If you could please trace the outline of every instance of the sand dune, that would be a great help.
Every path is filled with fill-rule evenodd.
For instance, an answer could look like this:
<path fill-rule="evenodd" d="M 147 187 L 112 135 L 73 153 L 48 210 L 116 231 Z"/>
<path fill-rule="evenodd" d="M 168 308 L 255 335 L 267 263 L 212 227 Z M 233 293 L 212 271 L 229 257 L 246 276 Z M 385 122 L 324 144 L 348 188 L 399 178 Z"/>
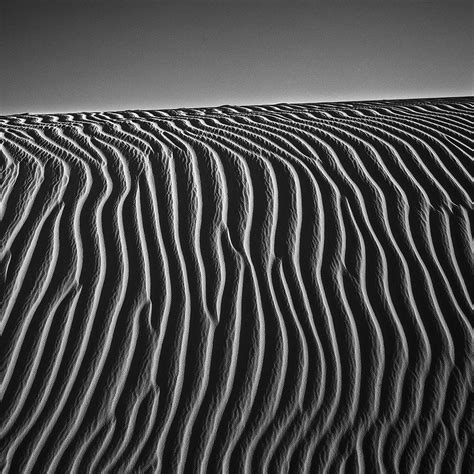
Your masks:
<path fill-rule="evenodd" d="M 472 154 L 474 106 L 472 98 L 235 107 L 49 115 L 0 116 L 0 400 L 0 463 L 2 472 L 303 472 L 460 472 L 468 468 L 472 410 L 473 218 Z"/>

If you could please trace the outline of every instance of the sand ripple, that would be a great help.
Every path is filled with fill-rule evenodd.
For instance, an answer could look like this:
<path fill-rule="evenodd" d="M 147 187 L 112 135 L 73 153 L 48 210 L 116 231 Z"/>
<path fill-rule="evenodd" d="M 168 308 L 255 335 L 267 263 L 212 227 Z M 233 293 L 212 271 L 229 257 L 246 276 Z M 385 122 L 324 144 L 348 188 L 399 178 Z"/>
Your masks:
<path fill-rule="evenodd" d="M 286 105 L 0 117 L 0 466 L 3 472 L 199 472 L 318 472 L 352 470 L 359 472 L 460 472 L 468 468 L 472 407 L 473 316 L 472 160 L 474 104 L 471 98 Z"/>

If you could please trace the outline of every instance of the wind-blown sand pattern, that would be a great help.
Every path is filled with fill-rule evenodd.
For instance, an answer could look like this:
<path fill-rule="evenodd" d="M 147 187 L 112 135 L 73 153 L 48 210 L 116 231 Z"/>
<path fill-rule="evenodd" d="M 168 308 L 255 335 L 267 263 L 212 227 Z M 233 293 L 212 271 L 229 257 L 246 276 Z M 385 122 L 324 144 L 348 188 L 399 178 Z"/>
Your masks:
<path fill-rule="evenodd" d="M 0 116 L 0 294 L 1 362 L 0 461 L 4 473 L 211 472 L 461 472 L 470 466 L 473 402 L 473 237 L 473 98 L 208 108 L 183 110 Z"/>

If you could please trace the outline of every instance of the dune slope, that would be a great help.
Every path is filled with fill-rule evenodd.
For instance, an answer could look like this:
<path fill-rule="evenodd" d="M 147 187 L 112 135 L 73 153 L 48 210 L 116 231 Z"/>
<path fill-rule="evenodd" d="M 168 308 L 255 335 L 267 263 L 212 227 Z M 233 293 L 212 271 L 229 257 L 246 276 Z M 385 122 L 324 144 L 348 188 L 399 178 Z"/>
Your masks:
<path fill-rule="evenodd" d="M 0 465 L 2 472 L 194 472 L 303 472 L 460 472 L 468 467 L 473 403 L 472 359 L 473 269 L 473 98 L 461 98 L 214 108 L 49 115 L 0 116 Z"/>

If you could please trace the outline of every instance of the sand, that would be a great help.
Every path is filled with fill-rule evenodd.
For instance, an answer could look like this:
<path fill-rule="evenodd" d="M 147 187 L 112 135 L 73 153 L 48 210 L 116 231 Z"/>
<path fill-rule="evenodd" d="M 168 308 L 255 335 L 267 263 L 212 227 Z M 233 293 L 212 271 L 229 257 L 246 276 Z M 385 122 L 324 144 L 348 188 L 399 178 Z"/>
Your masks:
<path fill-rule="evenodd" d="M 473 98 L 460 98 L 236 107 L 43 115 L 0 116 L 0 402 L 0 463 L 2 472 L 292 472 L 354 471 L 361 472 L 459 472 L 467 467 L 473 380 L 472 191 Z"/>

